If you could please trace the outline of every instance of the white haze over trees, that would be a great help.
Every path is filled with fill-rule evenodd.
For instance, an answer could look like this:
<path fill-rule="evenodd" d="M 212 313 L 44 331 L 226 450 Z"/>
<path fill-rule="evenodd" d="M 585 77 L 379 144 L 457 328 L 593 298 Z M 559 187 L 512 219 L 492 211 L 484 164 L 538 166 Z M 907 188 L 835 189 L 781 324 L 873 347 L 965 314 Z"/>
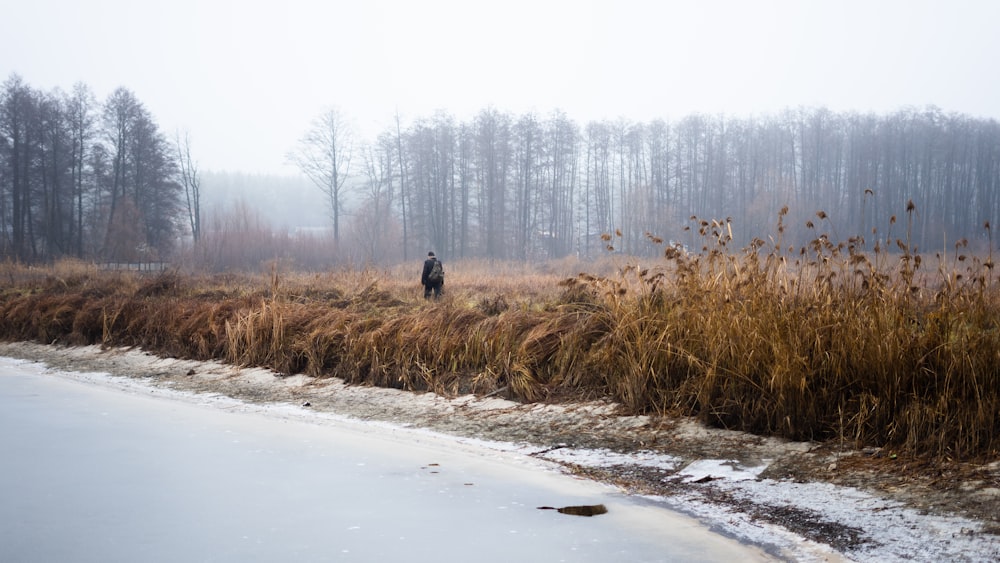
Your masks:
<path fill-rule="evenodd" d="M 71 255 L 106 260 L 196 258 L 202 265 L 252 267 L 275 256 L 312 268 L 343 260 L 389 262 L 413 258 L 430 246 L 450 257 L 545 258 L 602 253 L 600 232 L 622 232 L 615 249 L 640 254 L 653 252 L 645 233 L 697 245 L 683 230 L 691 217 L 731 219 L 737 245 L 773 233 L 778 209 L 791 206 L 787 243 L 800 245 L 821 230 L 845 238 L 887 228 L 914 201 L 913 238 L 922 248 L 961 238 L 985 245 L 998 214 L 1000 76 L 991 71 L 1000 41 L 994 29 L 1000 5 L 989 1 L 687 2 L 519 1 L 491 4 L 438 0 L 427 2 L 178 2 L 146 5 L 116 0 L 70 3 L 41 0 L 10 7 L 0 23 L 0 212 L 3 256 L 32 262 Z M 305 180 L 303 141 L 327 115 L 336 115 L 351 132 L 340 153 L 352 166 L 312 171 L 336 180 L 319 189 Z M 129 109 L 117 136 L 110 115 L 112 103 Z M 253 249 L 229 260 L 235 241 L 253 242 Z"/>

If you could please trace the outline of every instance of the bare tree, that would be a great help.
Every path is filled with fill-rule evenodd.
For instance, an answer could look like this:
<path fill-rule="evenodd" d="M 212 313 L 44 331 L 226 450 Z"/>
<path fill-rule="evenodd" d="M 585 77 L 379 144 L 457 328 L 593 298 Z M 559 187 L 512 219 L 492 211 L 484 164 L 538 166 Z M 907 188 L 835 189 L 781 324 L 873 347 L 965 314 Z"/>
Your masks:
<path fill-rule="evenodd" d="M 113 156 L 112 167 L 113 172 L 106 232 L 105 233 L 104 249 L 106 253 L 116 238 L 125 238 L 114 231 L 121 201 L 126 184 L 127 157 L 130 145 L 130 135 L 140 112 L 139 103 L 131 92 L 123 88 L 117 88 L 105 103 L 103 112 L 104 128 L 107 143 Z"/>
<path fill-rule="evenodd" d="M 38 97 L 19 75 L 12 74 L 4 84 L 0 99 L 0 135 L 4 140 L 5 149 L 3 156 L 5 168 L 9 169 L 9 180 L 4 182 L 5 186 L 3 213 L 0 218 L 3 222 L 4 247 L 16 260 L 27 261 L 33 256 L 29 249 L 33 243 L 29 234 L 30 226 L 31 192 L 29 188 L 30 155 L 32 143 L 29 133 L 31 123 Z M 8 211 L 6 196 L 9 192 L 11 204 Z M 5 223 L 9 214 L 11 218 L 10 227 Z"/>
<path fill-rule="evenodd" d="M 168 252 L 174 239 L 175 222 L 180 212 L 179 194 L 181 187 L 175 180 L 177 172 L 175 159 L 169 143 L 159 130 L 152 116 L 133 93 L 124 88 L 118 88 L 105 102 L 103 115 L 105 135 L 111 155 L 112 180 L 110 193 L 111 197 L 106 223 L 104 249 L 105 257 L 112 259 L 144 259 L 155 254 L 162 256 Z"/>
<path fill-rule="evenodd" d="M 490 258 L 509 258 L 510 245 L 506 235 L 509 193 L 508 186 L 512 164 L 512 119 L 510 115 L 491 108 L 481 111 L 475 119 L 476 135 L 476 157 L 478 161 L 479 208 L 480 228 L 485 241 L 485 255 Z"/>
<path fill-rule="evenodd" d="M 340 218 L 343 213 L 343 188 L 348 177 L 353 149 L 353 133 L 339 109 L 330 109 L 314 120 L 310 128 L 300 140 L 297 149 L 288 155 L 289 161 L 296 165 L 314 184 L 322 190 L 328 201 L 333 225 L 335 242 L 340 242 Z"/>
<path fill-rule="evenodd" d="M 408 260 L 408 247 L 409 241 L 407 203 L 408 194 L 407 189 L 406 165 L 404 159 L 405 154 L 403 150 L 401 127 L 398 109 L 395 114 L 395 134 L 397 163 L 399 170 L 400 189 L 399 194 L 400 209 L 402 220 L 403 242 L 403 257 L 404 261 Z"/>
<path fill-rule="evenodd" d="M 359 247 L 364 248 L 366 261 L 377 263 L 392 252 L 393 241 L 390 236 L 392 219 L 391 210 L 393 203 L 393 175 L 395 167 L 396 141 L 390 134 L 386 133 L 378 138 L 376 144 L 365 146 L 362 151 L 366 181 L 363 206 L 355 216 L 355 224 L 359 238 Z"/>
<path fill-rule="evenodd" d="M 563 112 L 555 112 L 546 125 L 550 148 L 548 162 L 549 171 L 548 202 L 542 216 L 547 215 L 548 223 L 546 241 L 546 249 L 549 257 L 557 257 L 564 256 L 572 252 L 573 229 L 573 206 L 578 172 L 580 135 L 578 128 Z"/>
<path fill-rule="evenodd" d="M 193 240 L 196 245 L 199 241 L 201 233 L 200 180 L 197 164 L 191 157 L 191 145 L 189 136 L 186 132 L 182 141 L 178 132 L 176 142 L 181 181 L 185 195 L 187 212 Z"/>
<path fill-rule="evenodd" d="M 38 150 L 35 168 L 39 177 L 35 183 L 39 193 L 40 212 L 36 218 L 37 223 L 36 234 L 44 243 L 44 254 L 49 257 L 66 254 L 71 247 L 73 223 L 71 215 L 72 206 L 70 148 L 70 136 L 67 115 L 63 102 L 64 94 L 56 92 L 40 95 L 38 101 Z"/>
<path fill-rule="evenodd" d="M 71 137 L 70 146 L 70 155 L 72 171 L 72 187 L 75 200 L 75 212 L 73 216 L 73 224 L 76 256 L 82 259 L 84 246 L 84 207 L 85 183 L 84 176 L 86 160 L 90 155 L 92 141 L 96 131 L 96 118 L 95 114 L 97 103 L 92 91 L 81 81 L 74 85 L 72 94 L 66 98 L 65 102 Z"/>
<path fill-rule="evenodd" d="M 523 258 L 531 257 L 531 244 L 539 227 L 537 223 L 537 212 L 540 199 L 540 185 L 542 181 L 543 153 L 542 126 L 534 114 L 525 114 L 513 126 L 512 146 L 514 153 L 512 170 L 514 182 L 513 197 L 512 237 L 516 255 Z"/>

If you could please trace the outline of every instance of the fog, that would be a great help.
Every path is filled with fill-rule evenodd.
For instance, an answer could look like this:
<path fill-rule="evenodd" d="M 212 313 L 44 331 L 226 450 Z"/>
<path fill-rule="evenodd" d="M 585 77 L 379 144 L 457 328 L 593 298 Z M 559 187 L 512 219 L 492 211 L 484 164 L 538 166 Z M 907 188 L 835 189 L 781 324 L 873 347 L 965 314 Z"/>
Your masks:
<path fill-rule="evenodd" d="M 793 0 L 684 2 L 523 0 L 501 3 L 306 0 L 147 4 L 112 0 L 78 3 L 41 0 L 9 7 L 0 28 L 0 77 L 4 77 L 1 145 L 12 149 L 0 163 L 0 196 L 19 219 L 10 221 L 10 255 L 24 261 L 50 261 L 67 254 L 106 261 L 175 260 L 178 239 L 223 231 L 248 242 L 251 267 L 276 257 L 304 265 L 320 254 L 336 262 L 395 263 L 434 248 L 450 258 L 531 259 L 594 258 L 606 250 L 600 234 L 622 232 L 614 251 L 656 256 L 646 233 L 701 249 L 688 218 L 731 220 L 734 248 L 778 237 L 793 247 L 880 234 L 911 208 L 913 247 L 943 249 L 942 241 L 968 241 L 973 251 L 984 254 L 991 235 L 981 227 L 1000 222 L 996 182 L 1000 75 L 991 71 L 1000 48 L 1000 3 L 984 0 L 797 1 Z M 203 180 L 204 226 L 175 191 L 174 141 L 183 135 Z M 328 229 L 332 240 L 305 240 L 306 249 L 265 248 L 247 232 Z M 338 161 L 316 176 L 302 167 L 303 139 L 310 138 L 318 162 Z M 217 240 L 198 250 L 210 262 L 232 243 Z M 777 211 L 787 205 L 793 213 L 781 238 L 776 236 Z M 248 230 L 224 226 L 227 217 L 265 222 Z M 156 131 L 139 139 L 115 135 L 113 115 L 122 116 L 120 132 Z M 316 129 L 317 120 L 337 115 L 337 131 Z M 135 209 L 118 210 L 117 197 L 128 194 Z M 819 210 L 824 220 L 807 226 Z M 62 124 L 43 135 L 45 124 Z"/>
<path fill-rule="evenodd" d="M 500 3 L 435 0 L 416 3 L 400 0 L 349 1 L 265 0 L 204 2 L 185 0 L 159 4 L 112 0 L 70 3 L 60 0 L 37 0 L 6 5 L 0 28 L 0 78 L 18 71 L 27 82 L 45 90 L 84 81 L 103 99 L 120 85 L 134 90 L 168 132 L 189 131 L 204 169 L 274 174 L 295 173 L 285 157 L 313 118 L 329 106 L 340 106 L 367 139 L 391 124 L 397 112 L 408 122 L 444 109 L 465 120 L 487 106 L 506 111 L 547 113 L 559 107 L 575 120 L 675 118 L 695 112 L 743 116 L 801 106 L 824 106 L 836 110 L 889 112 L 904 106 L 932 105 L 977 116 L 1000 118 L 1000 78 L 993 70 L 1000 43 L 994 24 L 1000 19 L 1000 4 L 989 0 L 763 1 L 650 2 L 642 0 L 516 0 Z"/>
<path fill-rule="evenodd" d="M 318 188 L 306 178 L 296 175 L 247 174 L 236 172 L 217 172 L 207 171 L 203 176 L 203 215 L 210 224 L 214 218 L 220 219 L 232 214 L 242 205 L 274 229 L 295 232 L 302 229 L 330 229 L 329 205 Z"/>

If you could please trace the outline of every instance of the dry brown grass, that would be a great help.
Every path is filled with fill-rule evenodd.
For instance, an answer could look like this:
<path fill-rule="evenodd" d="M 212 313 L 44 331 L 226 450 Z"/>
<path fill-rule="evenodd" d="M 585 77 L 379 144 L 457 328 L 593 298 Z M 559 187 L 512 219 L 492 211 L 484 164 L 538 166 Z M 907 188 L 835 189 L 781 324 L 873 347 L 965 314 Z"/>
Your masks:
<path fill-rule="evenodd" d="M 992 254 L 961 257 L 962 243 L 940 257 L 924 259 L 900 240 L 890 253 L 884 240 L 869 247 L 860 239 L 834 244 L 821 234 L 809 247 L 794 251 L 758 240 L 745 249 L 730 251 L 727 222 L 694 220 L 707 250 L 696 255 L 665 247 L 663 260 L 643 265 L 608 260 L 592 269 L 571 260 L 555 265 L 472 262 L 447 263 L 446 295 L 439 301 L 424 301 L 418 281 L 420 264 L 390 269 L 304 274 L 275 270 L 259 275 L 183 276 L 171 271 L 155 276 L 102 272 L 78 263 L 60 264 L 47 270 L 3 265 L 0 276 L 6 282 L 0 298 L 0 337 L 10 340 L 140 346 L 161 354 L 269 367 L 281 372 L 343 377 L 347 382 L 443 393 L 498 393 L 527 402 L 601 396 L 620 402 L 627 411 L 695 415 L 710 424 L 802 440 L 837 440 L 856 446 L 875 445 L 948 458 L 996 456 L 1000 438 L 1000 293 L 992 275 Z"/>

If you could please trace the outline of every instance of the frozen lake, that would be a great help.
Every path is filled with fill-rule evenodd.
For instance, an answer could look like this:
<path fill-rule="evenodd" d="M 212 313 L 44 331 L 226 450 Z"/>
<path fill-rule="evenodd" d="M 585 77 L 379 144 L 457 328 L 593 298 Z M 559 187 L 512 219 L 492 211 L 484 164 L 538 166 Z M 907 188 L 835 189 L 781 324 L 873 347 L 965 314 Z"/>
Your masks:
<path fill-rule="evenodd" d="M 48 371 L 38 364 L 0 357 L 0 561 L 503 561 L 743 561 L 768 559 L 760 550 L 714 533 L 696 521 L 645 500 L 618 494 L 614 489 L 562 474 L 536 458 L 479 447 L 428 433 L 386 426 L 330 420 L 309 420 L 222 408 L 154 391 L 137 393 L 77 380 L 72 374 Z M 604 504 L 609 513 L 592 517 L 573 516 L 537 507 L 556 507 Z"/>

